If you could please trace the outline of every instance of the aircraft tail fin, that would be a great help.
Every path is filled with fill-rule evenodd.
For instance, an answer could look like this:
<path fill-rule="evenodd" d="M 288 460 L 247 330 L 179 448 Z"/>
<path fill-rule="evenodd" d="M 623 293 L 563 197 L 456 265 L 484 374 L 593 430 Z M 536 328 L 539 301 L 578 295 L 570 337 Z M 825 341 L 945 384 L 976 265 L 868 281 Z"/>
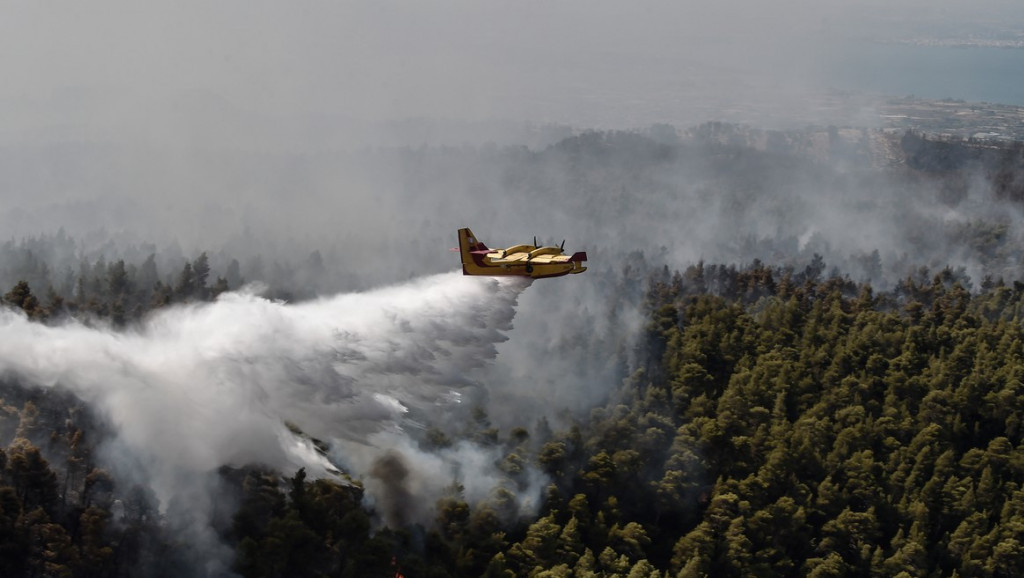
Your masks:
<path fill-rule="evenodd" d="M 575 274 L 584 272 L 587 268 L 586 266 L 587 256 L 587 252 L 576 252 L 570 257 L 569 261 L 573 264 L 573 268 L 569 273 Z"/>
<path fill-rule="evenodd" d="M 479 240 L 469 228 L 461 228 L 459 232 L 460 249 L 468 248 L 469 251 L 487 250 L 488 248 L 484 243 Z"/>
<path fill-rule="evenodd" d="M 469 228 L 458 229 L 459 247 L 464 274 L 469 274 L 467 271 L 467 265 L 474 266 L 475 263 L 471 254 L 474 251 L 485 251 L 489 249 L 484 243 L 479 240 Z"/>

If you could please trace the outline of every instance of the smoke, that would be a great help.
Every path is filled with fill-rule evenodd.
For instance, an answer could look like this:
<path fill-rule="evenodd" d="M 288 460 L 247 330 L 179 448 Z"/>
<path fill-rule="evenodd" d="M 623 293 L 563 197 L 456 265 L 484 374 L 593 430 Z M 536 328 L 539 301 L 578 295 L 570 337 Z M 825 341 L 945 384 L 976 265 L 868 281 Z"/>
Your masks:
<path fill-rule="evenodd" d="M 473 497 L 485 496 L 499 476 L 491 450 L 465 445 L 437 456 L 427 456 L 408 436 L 411 414 L 428 415 L 458 404 L 496 354 L 496 345 L 507 339 L 518 297 L 530 281 L 467 277 L 449 272 L 363 293 L 349 293 L 298 304 L 268 300 L 250 292 L 227 293 L 212 303 L 172 307 L 156 313 L 135 329 L 119 332 L 74 322 L 53 327 L 34 323 L 16 311 L 0 310 L 0 372 L 32 385 L 67 388 L 104 415 L 117 433 L 104 452 L 120 469 L 132 469 L 151 486 L 163 506 L 177 502 L 194 504 L 196 520 L 208 523 L 211 493 L 203 477 L 224 465 L 262 464 L 287 473 L 303 466 L 314 477 L 330 476 L 340 462 L 349 475 L 387 481 L 367 484 L 369 498 L 383 504 L 420 503 L 399 518 L 394 505 L 381 507 L 387 521 L 429 523 L 432 505 L 445 485 L 466 482 Z M 316 450 L 309 437 L 335 441 L 333 462 Z M 539 493 L 539 483 L 529 491 Z"/>
<path fill-rule="evenodd" d="M 407 435 L 423 415 L 445 412 L 486 381 L 485 402 L 502 426 L 568 408 L 581 413 L 601 401 L 620 376 L 617 354 L 642 321 L 616 274 L 628 267 L 643 281 L 637 251 L 655 263 L 730 262 L 824 255 L 829 265 L 846 265 L 852 255 L 879 250 L 881 264 L 899 278 L 905 262 L 970 263 L 972 256 L 945 240 L 944 230 L 1002 211 L 979 191 L 954 208 L 935 205 L 933 192 L 884 177 L 791 165 L 788 156 L 705 154 L 690 145 L 665 156 L 656 147 L 580 133 L 571 127 L 629 129 L 662 122 L 682 127 L 715 119 L 781 127 L 823 122 L 845 125 L 818 98 L 823 90 L 850 88 L 835 40 L 916 38 L 917 28 L 942 16 L 962 35 L 986 22 L 1019 22 L 1020 3 L 892 2 L 667 2 L 663 0 L 487 4 L 450 0 L 428 5 L 400 0 L 376 3 L 178 2 L 144 9 L 124 0 L 102 0 L 69 8 L 23 2 L 0 22 L 0 103 L 9 114 L 0 120 L 0 228 L 13 238 L 65 230 L 83 243 L 51 266 L 71 278 L 80 261 L 158 253 L 163 281 L 179 270 L 185 257 L 209 249 L 214 270 L 237 257 L 246 278 L 270 281 L 278 261 L 296 263 L 317 249 L 329 274 L 316 291 L 363 288 L 447 269 L 454 228 L 470 224 L 493 245 L 510 245 L 533 236 L 591 254 L 591 270 L 576 280 L 538 284 L 527 293 L 513 333 L 507 333 L 521 285 L 441 275 L 383 289 L 288 306 L 245 293 L 226 294 L 215 304 L 173 308 L 122 334 L 77 324 L 43 328 L 9 312 L 0 317 L 0 369 L 30 382 L 68 388 L 105 412 L 120 435 L 106 450 L 141 471 L 165 504 L 211 494 L 190 481 L 195 473 L 253 461 L 327 476 L 334 462 L 365 479 L 370 494 L 390 521 L 423 520 L 428 496 L 460 477 L 468 497 L 485 498 L 496 483 L 494 450 L 463 442 L 427 455 Z M 285 424 L 334 443 L 330 461 Z M 1011 238 L 1020 238 L 1014 211 L 1007 219 Z M 878 122 L 858 105 L 850 117 Z"/>
<path fill-rule="evenodd" d="M 743 221 L 718 215 L 734 209 L 696 174 L 668 175 L 655 192 L 645 183 L 625 182 L 621 199 L 608 199 L 580 219 L 585 187 L 571 188 L 573 172 L 536 182 L 506 170 L 493 155 L 415 150 L 387 154 L 373 149 L 382 145 L 536 144 L 537 151 L 580 128 L 633 129 L 660 122 L 682 127 L 714 120 L 788 127 L 820 123 L 876 126 L 878 115 L 829 107 L 817 97 L 831 89 L 854 90 L 836 54 L 839 39 L 907 40 L 920 25 L 977 37 L 994 22 L 1020 22 L 1021 3 L 995 0 L 967 5 L 953 1 L 857 2 L 789 0 L 768 5 L 747 0 L 718 3 L 645 0 L 637 6 L 612 2 L 504 3 L 496 5 L 450 0 L 428 5 L 400 0 L 378 3 L 304 3 L 301 9 L 265 1 L 179 2 L 143 9 L 123 0 L 101 0 L 72 8 L 23 2 L 0 22 L 0 104 L 9 113 L 0 120 L 0 229 L 13 238 L 64 229 L 79 240 L 103 231 L 95 245 L 179 244 L 185 254 L 220 250 L 242 262 L 261 254 L 268 269 L 275 260 L 295 262 L 320 249 L 330 270 L 345 273 L 331 288 L 360 288 L 442 270 L 444 255 L 427 250 L 461 223 L 488 228 L 499 238 L 551 234 L 649 252 L 666 244 L 676 257 L 714 259 L 720 256 L 680 238 L 679 230 L 735 230 L 761 237 L 775 233 L 775 220 L 752 210 Z M 806 193 L 794 198 L 786 222 L 846 215 Z M 861 250 L 877 231 L 858 222 L 852 242 Z M 544 211 L 522 197 L 543 191 Z M 416 255 L 398 266 L 386 257 Z M 664 224 L 638 240 L 651 221 Z M 814 194 L 815 183 L 794 183 Z M 625 208 L 637 215 L 625 226 Z M 964 97 L 955 91 L 929 97 Z M 869 71 L 885 63 L 861 62 Z M 367 263 L 367 250 L 383 264 Z"/>
<path fill-rule="evenodd" d="M 351 445 L 342 448 L 347 463 L 353 464 L 360 470 L 366 469 L 370 473 L 365 479 L 365 486 L 370 496 L 371 504 L 389 526 L 402 527 L 410 523 L 428 523 L 434 515 L 433 508 L 437 497 L 452 491 L 453 483 L 458 485 L 461 497 L 471 504 L 490 503 L 507 522 L 535 514 L 539 508 L 541 493 L 550 480 L 537 469 L 530 467 L 516 475 L 516 481 L 494 466 L 503 458 L 501 449 L 462 440 L 449 447 L 432 452 L 420 451 L 408 437 L 392 432 L 380 432 L 369 437 L 373 448 L 382 447 L 390 448 L 383 453 L 375 450 L 367 452 Z M 514 497 L 512 502 L 499 498 L 503 494 Z"/>

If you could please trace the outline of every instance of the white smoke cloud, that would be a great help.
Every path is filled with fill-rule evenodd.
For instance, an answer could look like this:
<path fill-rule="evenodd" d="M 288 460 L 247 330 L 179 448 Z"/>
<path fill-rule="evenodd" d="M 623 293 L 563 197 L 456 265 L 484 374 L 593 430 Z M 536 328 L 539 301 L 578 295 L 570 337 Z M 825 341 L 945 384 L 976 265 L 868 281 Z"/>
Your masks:
<path fill-rule="evenodd" d="M 440 457 L 424 457 L 402 430 L 408 410 L 422 411 L 459 401 L 459 389 L 475 382 L 479 370 L 496 356 L 496 344 L 506 339 L 519 295 L 530 281 L 468 277 L 448 272 L 369 292 L 344 294 L 305 303 L 287 304 L 248 293 L 226 293 L 213 303 L 174 307 L 160 311 L 132 331 L 120 332 L 73 322 L 58 326 L 38 325 L 16 311 L 0 310 L 0 372 L 28 384 L 67 388 L 105 415 L 117 436 L 106 453 L 127 452 L 164 506 L 177 500 L 200 502 L 205 490 L 194 481 L 224 465 L 263 464 L 287 473 L 303 466 L 311 476 L 325 476 L 333 466 L 306 440 L 288 429 L 289 422 L 315 438 L 339 441 L 339 456 L 356 478 L 367 475 L 381 456 L 393 451 L 403 456 L 408 478 L 407 490 L 431 505 L 443 487 L 459 479 L 470 480 L 473 497 L 489 491 L 474 484 L 496 481 L 495 457 L 480 459 L 487 451 L 463 446 Z M 411 520 L 429 523 L 429 507 Z"/>

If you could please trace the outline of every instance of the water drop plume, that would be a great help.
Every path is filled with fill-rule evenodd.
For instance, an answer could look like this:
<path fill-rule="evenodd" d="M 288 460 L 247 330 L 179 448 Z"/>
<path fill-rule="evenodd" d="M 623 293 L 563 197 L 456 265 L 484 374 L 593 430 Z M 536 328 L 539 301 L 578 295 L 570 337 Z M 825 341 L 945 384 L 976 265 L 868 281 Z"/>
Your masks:
<path fill-rule="evenodd" d="M 116 435 L 105 452 L 119 454 L 145 478 L 163 504 L 197 493 L 197 485 L 187 482 L 226 465 L 262 464 L 290 473 L 303 466 L 311 476 L 327 476 L 335 465 L 314 448 L 309 436 L 387 451 L 373 434 L 400 435 L 409 413 L 458 402 L 460 389 L 474 384 L 478 373 L 496 354 L 496 344 L 506 339 L 520 292 L 530 283 L 524 280 L 465 277 L 453 271 L 366 292 L 343 294 L 295 304 L 266 299 L 249 290 L 224 294 L 211 303 L 174 306 L 157 312 L 133 329 L 119 331 L 74 321 L 52 327 L 31 321 L 19 312 L 0 309 L 0 375 L 27 386 L 66 387 L 108 420 Z M 355 477 L 371 473 L 354 470 Z"/>

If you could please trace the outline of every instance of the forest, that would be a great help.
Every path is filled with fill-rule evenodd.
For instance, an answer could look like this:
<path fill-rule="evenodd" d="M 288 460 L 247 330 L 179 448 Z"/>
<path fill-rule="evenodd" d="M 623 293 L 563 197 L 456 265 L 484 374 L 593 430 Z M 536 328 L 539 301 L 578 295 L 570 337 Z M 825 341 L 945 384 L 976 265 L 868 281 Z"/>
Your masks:
<path fill-rule="evenodd" d="M 698 264 L 681 271 L 657 269 L 649 273 L 643 301 L 647 315 L 642 362 L 607 402 L 567 430 L 554 432 L 528 424 L 506 431 L 488 431 L 486 415 L 477 415 L 478 436 L 503 449 L 502 468 L 514 484 L 526 461 L 537 463 L 551 478 L 538 518 L 507 521 L 499 491 L 485 504 L 466 504 L 457 485 L 436 506 L 436 523 L 431 526 L 373 530 L 359 483 L 307 479 L 304 471 L 281 473 L 255 468 L 221 470 L 222 480 L 242 495 L 237 512 L 224 512 L 221 538 L 235 550 L 234 571 L 244 576 L 369 576 L 398 572 L 410 576 L 679 576 L 801 575 L 816 576 L 1015 576 L 1024 571 L 1021 518 L 1024 507 L 1024 413 L 1022 376 L 1024 284 L 995 283 L 970 293 L 953 271 L 919 272 L 883 294 L 843 277 L 823 276 L 824 263 L 815 262 L 798 271 L 755 263 L 744 267 Z M 5 382 L 3 414 L 1 565 L 4 575 L 73 576 L 178 575 L 190 561 L 162 524 L 145 486 L 121 487 L 96 463 L 92 450 L 105 432 L 84 407 L 55 391 L 24 390 Z M 5 303 L 44 323 L 79 306 L 38 299 L 24 282 L 4 294 Z M 172 298 L 210 299 L 217 292 L 200 283 L 170 291 Z M 112 264 L 101 296 L 118 296 L 120 265 Z M 422 443 L 452 443 L 442 435 L 426 436 Z"/>
<path fill-rule="evenodd" d="M 343 472 L 321 477 L 254 464 L 217 470 L 218 501 L 209 519 L 219 554 L 215 563 L 196 553 L 143 480 L 122 479 L 104 463 L 113 425 L 68 390 L 23 383 L 12 373 L 0 377 L 0 575 L 91 577 L 234 575 L 250 577 L 377 576 L 437 577 L 956 576 L 1010 577 L 1024 574 L 1024 284 L 999 274 L 972 279 L 962 266 L 902 263 L 904 274 L 873 286 L 870 262 L 853 276 L 818 254 L 799 253 L 771 262 L 753 258 L 740 264 L 636 259 L 601 276 L 608 312 L 628 302 L 642 313 L 636 338 L 603 345 L 623 372 L 587 413 L 555 421 L 522 414 L 510 426 L 477 404 L 459 424 L 428 423 L 414 435 L 425 452 L 449 448 L 466 439 L 495 451 L 502 478 L 486 499 L 472 500 L 456 479 L 430 507 L 430 523 L 387 515 L 367 497 L 367 481 Z M 74 323 L 128 332 L 160 310 L 205 304 L 253 279 L 236 260 L 219 253 L 213 266 L 206 252 L 176 261 L 143 251 L 116 258 L 83 258 L 77 270 L 47 263 L 47 255 L 74 255 L 75 241 L 63 233 L 6 243 L 6 275 L 17 276 L 1 297 L 8 312 L 47 326 Z M 679 150 L 646 137 L 605 136 L 567 139 L 546 153 L 572 163 L 653 158 Z M 959 232 L 1001 272 L 1015 247 L 1000 224 L 977 221 Z M 301 280 L 323 275 L 322 257 L 317 252 L 291 266 L 293 298 L 313 295 Z M 514 497 L 538 470 L 548 482 L 534 514 L 523 514 Z M 378 460 L 371 476 L 401 479 L 409 474 L 400 460 Z M 753 151 L 746 143 L 729 145 L 748 161 L 770 162 L 779 152 Z M 580 332 L 578 347 L 584 350 L 609 337 Z M 1001 173 L 999 182 L 1013 188 L 1018 181 Z M 326 453 L 330 441 L 312 440 Z"/>

